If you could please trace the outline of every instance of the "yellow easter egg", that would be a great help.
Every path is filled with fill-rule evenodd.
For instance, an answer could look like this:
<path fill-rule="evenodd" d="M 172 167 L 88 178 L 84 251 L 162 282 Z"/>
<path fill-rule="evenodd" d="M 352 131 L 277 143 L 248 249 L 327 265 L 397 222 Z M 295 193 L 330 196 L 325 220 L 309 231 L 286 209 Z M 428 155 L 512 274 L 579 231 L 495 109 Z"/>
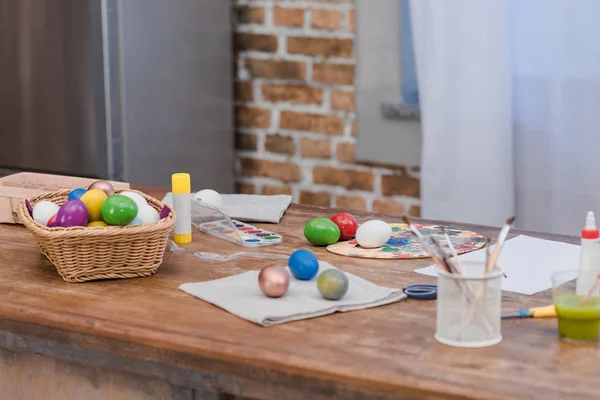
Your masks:
<path fill-rule="evenodd" d="M 101 208 L 104 202 L 108 198 L 105 192 L 99 189 L 89 189 L 85 194 L 81 196 L 80 200 L 85 204 L 88 210 L 88 221 L 102 221 Z"/>
<path fill-rule="evenodd" d="M 85 226 L 90 227 L 107 227 L 108 225 L 103 221 L 92 221 L 94 222 L 90 222 Z"/>

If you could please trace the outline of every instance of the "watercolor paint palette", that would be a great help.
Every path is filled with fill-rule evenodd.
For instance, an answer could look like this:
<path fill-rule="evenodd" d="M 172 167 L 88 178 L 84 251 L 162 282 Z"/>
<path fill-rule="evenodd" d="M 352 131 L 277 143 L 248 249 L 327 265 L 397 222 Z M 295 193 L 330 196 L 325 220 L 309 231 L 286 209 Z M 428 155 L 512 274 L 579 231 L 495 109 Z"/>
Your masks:
<path fill-rule="evenodd" d="M 282 236 L 267 230 L 262 229 L 236 220 L 220 220 L 201 224 L 198 226 L 201 231 L 234 243 L 240 244 L 247 247 L 259 247 L 273 245 L 282 243 Z"/>
<path fill-rule="evenodd" d="M 392 236 L 384 246 L 377 248 L 361 248 L 355 239 L 348 241 L 336 243 L 328 246 L 327 250 L 332 253 L 350 257 L 385 259 L 401 259 L 426 258 L 430 256 L 421 243 L 408 226 L 404 224 L 392 223 Z M 486 239 L 478 233 L 449 227 L 444 227 L 449 237 L 458 254 L 461 254 L 477 250 L 485 245 Z M 425 237 L 432 237 L 436 238 L 443 248 L 448 248 L 442 228 L 442 226 L 434 225 L 426 225 L 416 224 L 417 227 Z"/>
<path fill-rule="evenodd" d="M 280 244 L 283 240 L 282 236 L 271 231 L 256 227 L 237 220 L 233 220 L 220 209 L 210 206 L 192 199 L 191 210 L 191 216 L 193 225 L 197 227 L 201 231 L 228 241 L 237 244 L 247 247 L 260 247 Z"/>

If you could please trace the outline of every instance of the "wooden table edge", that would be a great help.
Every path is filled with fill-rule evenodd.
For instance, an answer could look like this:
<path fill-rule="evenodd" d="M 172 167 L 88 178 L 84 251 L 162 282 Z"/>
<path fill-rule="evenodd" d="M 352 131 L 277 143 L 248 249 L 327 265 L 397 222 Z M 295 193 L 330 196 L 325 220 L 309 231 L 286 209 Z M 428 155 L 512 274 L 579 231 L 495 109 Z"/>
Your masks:
<path fill-rule="evenodd" d="M 369 371 L 369 375 L 353 376 L 338 369 L 337 373 L 332 371 L 331 366 L 323 365 L 321 361 L 310 360 L 310 367 L 282 361 L 281 357 L 259 358 L 255 355 L 245 352 L 246 348 L 226 341 L 195 337 L 194 340 L 207 342 L 202 346 L 187 344 L 188 336 L 130 325 L 126 328 L 135 328 L 138 335 L 134 336 L 121 325 L 119 331 L 105 327 L 100 328 L 96 325 L 107 321 L 95 320 L 96 324 L 85 323 L 85 318 L 72 317 L 82 321 L 74 321 L 70 319 L 66 324 L 64 318 L 59 322 L 49 316 L 46 310 L 25 308 L 10 302 L 0 300 L 0 320 L 29 325 L 49 330 L 57 330 L 66 333 L 73 333 L 92 337 L 109 339 L 126 346 L 133 344 L 160 351 L 168 350 L 174 353 L 203 358 L 231 364 L 233 366 L 254 368 L 258 370 L 267 370 L 278 373 L 321 381 L 325 381 L 367 394 L 377 394 L 385 398 L 393 398 L 400 393 L 427 399 L 441 397 L 448 400 L 469 399 L 500 399 L 496 397 L 484 396 L 476 389 L 469 389 L 470 395 L 466 395 L 464 386 L 449 391 L 447 385 L 435 382 L 424 382 L 399 376 L 387 376 L 383 379 Z M 215 344 L 226 344 L 229 348 L 229 352 L 214 350 Z M 159 333 L 164 336 L 163 340 L 153 337 L 153 333 Z M 158 363 L 164 363 L 161 358 L 150 359 Z M 200 372 L 218 373 L 218 371 L 210 371 L 200 370 Z M 320 364 L 318 369 L 314 368 L 316 363 Z M 295 356 L 301 363 L 302 357 Z M 290 355 L 284 355 L 289 361 Z M 138 334 L 143 331 L 143 336 Z"/>

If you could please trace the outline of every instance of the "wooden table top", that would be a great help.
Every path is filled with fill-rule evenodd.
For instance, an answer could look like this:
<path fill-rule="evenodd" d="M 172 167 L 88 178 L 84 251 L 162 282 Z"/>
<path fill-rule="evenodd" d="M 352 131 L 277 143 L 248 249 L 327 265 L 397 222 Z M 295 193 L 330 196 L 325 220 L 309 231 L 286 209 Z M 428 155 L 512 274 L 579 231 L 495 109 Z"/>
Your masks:
<path fill-rule="evenodd" d="M 169 365 L 186 370 L 199 370 L 218 376 L 232 376 L 231 381 L 215 380 L 214 384 L 245 396 L 272 398 L 304 398 L 350 398 L 507 399 L 570 399 L 599 398 L 600 388 L 593 385 L 600 374 L 600 352 L 597 344 L 572 344 L 557 339 L 556 319 L 502 321 L 503 340 L 498 346 L 482 349 L 462 349 L 445 346 L 435 341 L 435 301 L 408 300 L 372 309 L 343 313 L 264 328 L 250 323 L 178 290 L 181 283 L 210 280 L 261 268 L 266 262 L 252 258 L 240 258 L 228 263 L 206 263 L 188 254 L 166 253 L 163 264 L 154 277 L 78 284 L 64 282 L 40 252 L 30 233 L 22 226 L 0 224 L 0 330 L 52 338 L 58 343 L 73 343 L 105 352 Z M 381 285 L 401 287 L 411 283 L 435 283 L 435 279 L 415 273 L 413 269 L 430 264 L 429 260 L 369 260 L 344 257 L 329 253 L 323 248 L 314 248 L 304 239 L 302 229 L 305 222 L 314 216 L 331 216 L 335 210 L 292 205 L 279 225 L 268 227 L 284 236 L 284 244 L 258 250 L 289 254 L 298 248 L 310 248 L 320 258 L 342 269 Z M 241 251 L 240 247 L 196 231 L 192 247 L 197 250 L 230 252 Z M 549 304 L 552 297 L 547 292 L 534 296 L 511 295 L 502 302 L 506 310 Z M 499 229 L 448 222 L 449 226 L 469 229 L 494 238 Z M 527 233 L 534 236 L 575 243 L 579 239 L 565 236 Z M 365 213 L 354 213 L 361 223 L 375 216 Z M 150 195 L 161 198 L 165 191 L 145 188 Z M 398 217 L 378 216 L 390 222 L 400 222 Z"/>

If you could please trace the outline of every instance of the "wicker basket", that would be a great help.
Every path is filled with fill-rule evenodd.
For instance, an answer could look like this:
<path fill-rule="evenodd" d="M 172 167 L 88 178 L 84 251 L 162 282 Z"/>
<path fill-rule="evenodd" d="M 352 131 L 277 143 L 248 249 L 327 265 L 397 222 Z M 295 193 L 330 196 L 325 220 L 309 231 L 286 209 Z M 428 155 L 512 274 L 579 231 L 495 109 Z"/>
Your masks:
<path fill-rule="evenodd" d="M 64 280 L 70 282 L 83 282 L 104 279 L 116 279 L 140 277 L 154 274 L 162 262 L 169 234 L 174 227 L 174 215 L 173 211 L 166 217 L 157 222 L 134 226 L 95 228 L 82 227 L 58 228 L 49 228 L 38 223 L 31 217 L 23 200 L 19 205 L 17 212 L 20 220 L 33 234 L 39 245 L 42 253 L 50 260 Z M 29 200 L 33 207 L 38 201 L 46 200 L 61 205 L 66 202 L 70 189 L 36 195 Z M 154 209 L 160 211 L 164 205 L 159 201 L 138 191 Z"/>

